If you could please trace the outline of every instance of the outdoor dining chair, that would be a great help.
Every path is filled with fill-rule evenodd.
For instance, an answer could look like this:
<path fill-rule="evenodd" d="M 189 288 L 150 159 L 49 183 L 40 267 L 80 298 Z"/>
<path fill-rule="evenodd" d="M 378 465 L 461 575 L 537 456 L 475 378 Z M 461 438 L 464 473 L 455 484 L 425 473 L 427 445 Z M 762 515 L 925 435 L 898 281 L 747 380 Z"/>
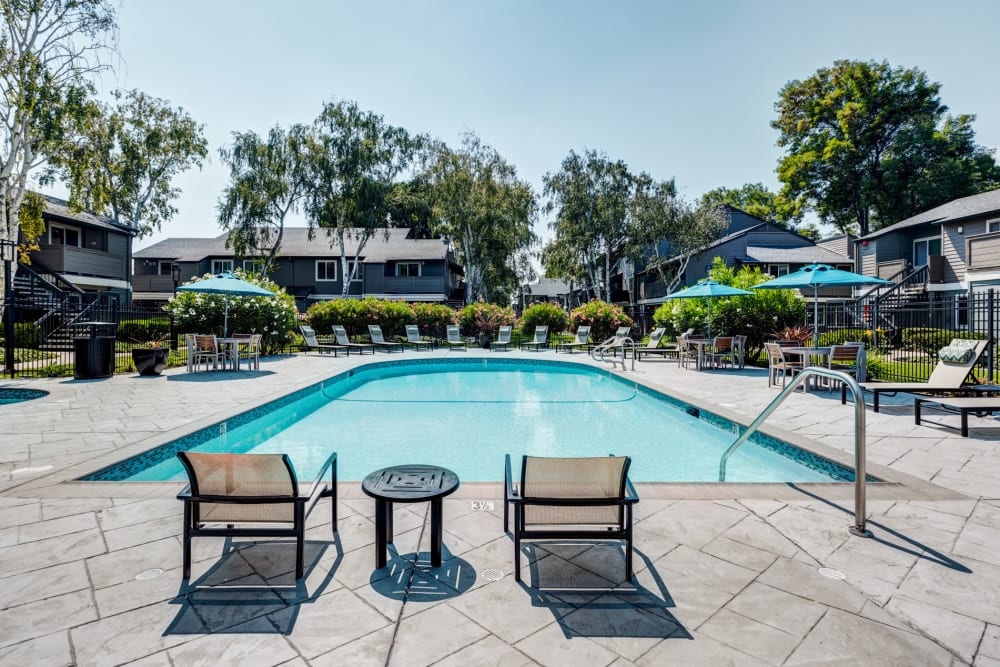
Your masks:
<path fill-rule="evenodd" d="M 227 352 L 220 347 L 216 338 L 214 335 L 194 335 L 194 357 L 193 364 L 195 371 L 200 363 L 204 363 L 206 372 L 208 369 L 208 363 L 211 362 L 213 370 L 217 370 L 221 364 L 223 371 L 225 367 Z"/>
<path fill-rule="evenodd" d="M 736 361 L 733 344 L 733 337 L 723 336 L 716 336 L 713 341 L 712 347 L 707 356 L 711 367 L 722 368 L 726 362 L 732 367 L 736 365 Z"/>
<path fill-rule="evenodd" d="M 262 334 L 252 334 L 246 336 L 245 341 L 237 343 L 236 354 L 236 364 L 237 370 L 245 358 L 248 367 L 259 372 L 260 366 L 259 358 L 260 359 L 262 339 Z M 241 335 L 234 335 L 234 338 L 239 338 Z"/>
<path fill-rule="evenodd" d="M 332 497 L 332 532 L 337 533 L 337 491 L 336 452 L 329 456 L 311 485 L 301 488 L 288 454 L 242 454 L 181 451 L 178 456 L 188 476 L 189 484 L 176 498 L 183 500 L 182 579 L 189 580 L 191 567 L 191 540 L 195 537 L 294 537 L 296 541 L 296 579 L 301 579 L 304 571 L 303 553 L 306 518 L 321 498 Z M 330 486 L 323 483 L 323 477 L 330 470 Z"/>
<path fill-rule="evenodd" d="M 782 389 L 786 386 L 788 375 L 793 376 L 805 368 L 804 360 L 800 359 L 794 361 L 787 358 L 782 350 L 782 346 L 777 343 L 765 343 L 765 347 L 768 357 L 768 387 L 776 385 L 778 374 L 782 376 Z"/>

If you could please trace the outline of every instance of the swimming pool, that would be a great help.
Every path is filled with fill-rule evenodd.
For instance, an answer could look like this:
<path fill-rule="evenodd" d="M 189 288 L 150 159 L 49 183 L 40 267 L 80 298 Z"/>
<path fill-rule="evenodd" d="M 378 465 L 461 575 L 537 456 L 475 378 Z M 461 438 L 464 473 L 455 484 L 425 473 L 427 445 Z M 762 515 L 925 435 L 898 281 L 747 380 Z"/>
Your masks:
<path fill-rule="evenodd" d="M 600 369 L 568 361 L 493 359 L 418 359 L 375 363 L 352 370 L 84 477 L 92 481 L 157 481 L 186 479 L 175 453 L 182 450 L 289 453 L 301 479 L 311 479 L 329 452 L 338 451 L 338 478 L 357 481 L 376 468 L 405 463 L 438 464 L 454 470 L 463 481 L 501 481 L 503 474 L 503 455 L 582 456 L 625 454 L 632 457 L 631 477 L 635 481 L 717 482 L 719 457 L 740 432 L 734 423 Z M 810 482 L 853 481 L 852 471 L 817 455 L 758 433 L 728 461 L 727 479 L 734 482 Z"/>

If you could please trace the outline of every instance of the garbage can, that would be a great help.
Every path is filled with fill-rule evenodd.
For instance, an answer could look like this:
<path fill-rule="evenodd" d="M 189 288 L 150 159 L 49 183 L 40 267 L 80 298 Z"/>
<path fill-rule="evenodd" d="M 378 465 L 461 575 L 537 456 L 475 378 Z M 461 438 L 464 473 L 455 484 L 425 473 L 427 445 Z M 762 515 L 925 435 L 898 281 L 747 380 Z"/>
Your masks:
<path fill-rule="evenodd" d="M 73 324 L 74 334 L 73 338 L 75 357 L 75 367 L 74 378 L 79 379 L 90 379 L 107 378 L 113 376 L 115 365 L 115 344 L 117 336 L 117 324 L 113 322 L 94 322 L 81 322 Z"/>

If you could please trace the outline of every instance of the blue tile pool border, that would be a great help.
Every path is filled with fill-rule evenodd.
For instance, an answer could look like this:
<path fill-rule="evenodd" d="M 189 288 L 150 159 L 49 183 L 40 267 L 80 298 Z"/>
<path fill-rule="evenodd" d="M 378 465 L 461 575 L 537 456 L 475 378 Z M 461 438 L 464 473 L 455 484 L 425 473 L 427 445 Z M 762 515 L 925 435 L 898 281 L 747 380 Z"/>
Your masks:
<path fill-rule="evenodd" d="M 528 366 L 545 367 L 551 369 L 582 370 L 613 379 L 655 399 L 663 401 L 706 423 L 733 433 L 734 439 L 746 427 L 709 411 L 696 407 L 662 392 L 612 373 L 608 370 L 574 362 L 542 359 L 514 359 L 492 358 L 448 359 L 412 359 L 375 362 L 344 371 L 326 379 L 244 412 L 78 478 L 78 481 L 124 481 L 133 474 L 174 457 L 181 451 L 189 450 L 231 430 L 247 424 L 260 417 L 311 395 L 328 389 L 359 375 L 395 367 L 418 368 L 422 366 L 459 367 L 463 370 L 487 370 L 504 366 L 524 367 Z M 800 465 L 822 473 L 836 482 L 854 482 L 854 470 L 824 457 L 761 432 L 756 432 L 750 441 Z M 882 480 L 868 475 L 868 482 L 877 482 Z"/>

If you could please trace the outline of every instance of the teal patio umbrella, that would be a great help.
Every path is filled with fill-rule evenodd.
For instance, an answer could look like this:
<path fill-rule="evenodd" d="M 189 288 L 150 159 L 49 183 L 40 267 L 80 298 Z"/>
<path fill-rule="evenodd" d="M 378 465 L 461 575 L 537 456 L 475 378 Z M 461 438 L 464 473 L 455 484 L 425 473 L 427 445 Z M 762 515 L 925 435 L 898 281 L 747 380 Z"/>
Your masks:
<path fill-rule="evenodd" d="M 716 297 L 721 297 L 745 295 L 753 294 L 752 292 L 722 284 L 710 279 L 706 279 L 693 286 L 689 287 L 667 296 L 666 299 L 689 298 L 708 298 L 708 337 L 711 338 L 711 313 L 712 299 Z"/>
<path fill-rule="evenodd" d="M 275 296 L 274 292 L 267 290 L 247 281 L 241 279 L 230 272 L 223 272 L 212 277 L 183 285 L 178 287 L 177 291 L 186 291 L 204 293 L 223 294 L 225 298 L 223 339 L 228 337 L 228 307 L 230 295 L 237 296 Z"/>
<path fill-rule="evenodd" d="M 814 326 L 818 327 L 818 290 L 822 287 L 851 286 L 878 285 L 892 285 L 892 282 L 879 278 L 842 270 L 825 264 L 812 264 L 801 268 L 797 271 L 754 286 L 754 289 L 803 289 L 812 288 L 814 299 Z M 814 347 L 818 347 L 818 331 L 814 331 Z"/>

